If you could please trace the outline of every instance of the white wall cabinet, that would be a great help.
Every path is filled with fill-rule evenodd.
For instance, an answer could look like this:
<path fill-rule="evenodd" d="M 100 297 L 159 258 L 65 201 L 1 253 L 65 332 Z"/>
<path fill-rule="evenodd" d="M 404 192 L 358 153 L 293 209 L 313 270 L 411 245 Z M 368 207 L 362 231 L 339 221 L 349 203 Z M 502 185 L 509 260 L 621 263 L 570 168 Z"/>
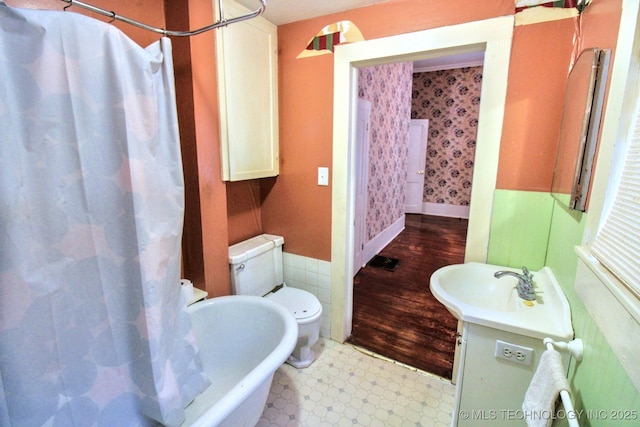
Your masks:
<path fill-rule="evenodd" d="M 222 160 L 222 178 L 226 181 L 235 181 L 276 176 L 279 172 L 277 63 L 277 27 L 262 17 L 257 17 L 221 28 L 216 32 L 217 67 L 220 113 L 221 152 Z M 226 19 L 246 14 L 250 11 L 232 0 L 223 0 L 223 12 Z M 214 0 L 214 7 L 217 7 L 217 0 Z"/>

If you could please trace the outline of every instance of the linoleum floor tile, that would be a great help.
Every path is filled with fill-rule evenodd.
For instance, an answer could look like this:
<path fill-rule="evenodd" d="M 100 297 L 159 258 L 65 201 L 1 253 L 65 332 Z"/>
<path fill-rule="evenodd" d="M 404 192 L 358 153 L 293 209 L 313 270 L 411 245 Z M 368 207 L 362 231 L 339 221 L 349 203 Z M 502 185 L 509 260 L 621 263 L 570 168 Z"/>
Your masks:
<path fill-rule="evenodd" d="M 423 426 L 446 427 L 450 425 L 455 389 L 449 381 L 366 353 L 353 346 L 321 338 L 314 346 L 316 361 L 306 369 L 297 369 L 284 363 L 275 373 L 265 409 L 258 423 L 258 427 L 375 426 L 385 427 L 396 426 Z"/>

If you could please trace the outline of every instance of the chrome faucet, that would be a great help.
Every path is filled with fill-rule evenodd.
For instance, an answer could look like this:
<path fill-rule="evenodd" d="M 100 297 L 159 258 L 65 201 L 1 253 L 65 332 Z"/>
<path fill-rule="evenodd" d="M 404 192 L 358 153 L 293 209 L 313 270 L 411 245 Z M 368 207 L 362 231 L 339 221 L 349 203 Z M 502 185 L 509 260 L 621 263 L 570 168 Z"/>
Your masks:
<path fill-rule="evenodd" d="M 510 271 L 498 271 L 494 273 L 494 277 L 500 278 L 506 275 L 511 276 L 518 278 L 517 290 L 519 297 L 525 300 L 532 301 L 536 299 L 536 295 L 534 290 L 533 281 L 533 276 L 526 267 L 522 267 L 522 274 Z"/>

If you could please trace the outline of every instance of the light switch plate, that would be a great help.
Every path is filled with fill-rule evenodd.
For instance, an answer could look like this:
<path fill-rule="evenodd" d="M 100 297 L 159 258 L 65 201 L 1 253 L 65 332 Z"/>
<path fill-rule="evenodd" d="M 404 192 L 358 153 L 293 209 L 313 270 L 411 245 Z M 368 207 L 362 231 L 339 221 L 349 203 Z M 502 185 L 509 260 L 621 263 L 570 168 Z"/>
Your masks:
<path fill-rule="evenodd" d="M 329 184 L 329 171 L 328 167 L 319 167 L 318 170 L 318 185 L 321 186 L 328 186 Z"/>

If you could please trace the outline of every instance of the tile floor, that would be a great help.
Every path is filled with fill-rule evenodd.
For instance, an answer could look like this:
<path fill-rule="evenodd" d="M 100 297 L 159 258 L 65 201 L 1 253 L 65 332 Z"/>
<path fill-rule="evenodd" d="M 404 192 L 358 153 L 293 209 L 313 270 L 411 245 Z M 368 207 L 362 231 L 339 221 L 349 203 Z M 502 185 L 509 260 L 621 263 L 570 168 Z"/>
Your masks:
<path fill-rule="evenodd" d="M 316 360 L 309 368 L 298 370 L 286 364 L 276 371 L 265 409 L 257 426 L 295 426 L 300 427 L 333 426 L 422 426 L 449 427 L 451 420 L 455 387 L 447 380 L 369 355 L 363 350 L 327 339 L 320 338 L 314 346 Z"/>

